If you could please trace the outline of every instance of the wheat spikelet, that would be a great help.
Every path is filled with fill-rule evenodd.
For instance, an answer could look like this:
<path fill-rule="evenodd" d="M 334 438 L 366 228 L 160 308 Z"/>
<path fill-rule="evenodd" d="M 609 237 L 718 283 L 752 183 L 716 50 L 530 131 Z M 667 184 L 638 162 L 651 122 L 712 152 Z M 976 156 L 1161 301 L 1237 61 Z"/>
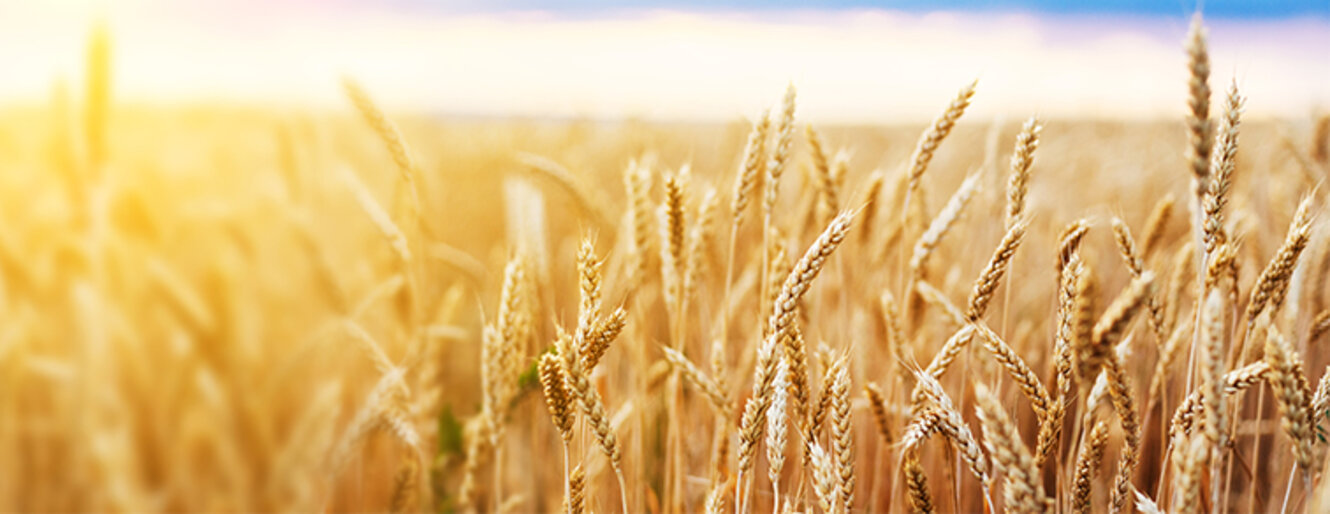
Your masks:
<path fill-rule="evenodd" d="M 795 418 L 801 425 L 806 423 L 807 411 L 810 400 L 809 396 L 808 369 L 808 353 L 805 342 L 800 332 L 795 330 L 793 336 L 783 338 L 783 361 L 789 369 L 789 393 L 791 397 Z"/>
<path fill-rule="evenodd" d="M 976 80 L 960 90 L 955 98 L 948 107 L 925 131 L 920 138 L 911 157 L 907 175 L 907 192 L 911 193 L 918 192 L 920 185 L 920 180 L 927 168 L 937 148 L 950 132 L 969 104 L 977 84 Z"/>
<path fill-rule="evenodd" d="M 925 373 L 917 374 L 918 382 L 916 387 L 927 406 L 931 406 L 935 423 L 934 430 L 946 437 L 968 465 L 972 473 L 982 482 L 987 483 L 989 476 L 989 463 L 980 446 L 945 392 L 933 377 Z M 907 436 L 901 441 L 908 446 L 914 445 L 905 443 L 911 439 Z M 928 419 L 929 416 L 915 416 L 919 419 Z"/>
<path fill-rule="evenodd" d="M 1316 473 L 1314 458 L 1313 445 L 1316 440 L 1314 433 L 1315 419 L 1316 414 L 1311 410 L 1312 393 L 1309 389 L 1303 369 L 1301 359 L 1287 339 L 1283 337 L 1275 327 L 1269 325 L 1265 353 L 1265 359 L 1270 369 L 1267 378 L 1279 402 L 1282 428 L 1292 441 L 1296 463 L 1305 476 Z"/>
<path fill-rule="evenodd" d="M 585 510 L 586 475 L 582 465 L 580 463 L 567 478 L 568 488 L 568 494 L 564 502 L 567 514 L 582 514 Z"/>
<path fill-rule="evenodd" d="M 832 458 L 816 441 L 809 443 L 809 453 L 814 477 L 813 484 L 814 490 L 818 498 L 820 507 L 827 513 L 835 513 L 844 512 L 840 507 L 838 500 L 839 495 L 837 490 L 834 466 Z"/>
<path fill-rule="evenodd" d="M 767 324 L 767 332 L 779 342 L 784 344 L 791 363 L 792 384 L 798 384 L 802 380 L 806 385 L 806 371 L 799 369 L 801 366 L 806 370 L 807 354 L 806 350 L 792 346 L 790 331 L 794 321 L 795 311 L 799 302 L 823 267 L 826 261 L 844 239 L 854 215 L 851 211 L 838 215 L 813 243 L 789 273 L 780 289 Z M 802 393 L 798 390 L 792 390 L 796 404 L 806 401 L 806 393 Z M 759 370 L 759 374 L 774 374 L 774 362 L 769 370 Z M 767 390 L 764 384 L 762 391 Z"/>
<path fill-rule="evenodd" d="M 738 450 L 738 472 L 742 474 L 752 469 L 757 443 L 761 440 L 766 423 L 766 412 L 772 400 L 770 392 L 775 376 L 775 370 L 779 364 L 779 358 L 776 354 L 777 348 L 776 334 L 770 334 L 763 339 L 758 348 L 758 355 L 753 386 L 753 394 L 745 404 L 740 423 L 740 442 Z"/>
<path fill-rule="evenodd" d="M 767 282 L 764 289 L 768 296 L 762 299 L 766 302 L 762 315 L 764 319 L 769 317 L 774 310 L 784 281 L 793 267 L 793 264 L 789 262 L 789 250 L 784 239 L 784 235 L 777 229 L 773 227 L 767 239 L 768 246 L 765 250 L 768 264 L 764 276 Z M 765 324 L 763 330 L 765 335 L 768 328 Z"/>
<path fill-rule="evenodd" d="M 632 232 L 631 273 L 630 283 L 636 285 L 647 275 L 649 257 L 652 253 L 651 242 L 652 228 L 650 202 L 650 175 L 646 167 L 634 161 L 625 168 L 624 180 Z"/>
<path fill-rule="evenodd" d="M 1206 36 L 1199 11 L 1192 20 L 1185 44 L 1188 60 L 1189 82 L 1188 111 L 1186 119 L 1188 131 L 1188 150 L 1187 157 L 1192 173 L 1195 190 L 1195 199 L 1199 206 L 1204 197 L 1208 187 L 1209 171 L 1209 160 L 1212 143 L 1212 123 L 1209 117 L 1211 93 L 1208 81 L 1210 73 Z"/>
<path fill-rule="evenodd" d="M 707 496 L 704 507 L 704 511 L 708 514 L 724 514 L 728 512 L 725 503 L 728 491 L 727 482 L 718 482 L 712 487 Z"/>
<path fill-rule="evenodd" d="M 1153 373 L 1148 395 L 1150 399 L 1150 407 L 1154 406 L 1162 392 L 1162 388 L 1173 363 L 1177 361 L 1185 347 L 1184 343 L 1188 343 L 1192 340 L 1188 337 L 1193 323 L 1193 318 L 1187 318 L 1182 325 L 1178 326 L 1160 348 L 1160 353 Z"/>
<path fill-rule="evenodd" d="M 1311 136 L 1312 142 L 1311 156 L 1313 160 L 1323 166 L 1330 166 L 1330 114 L 1323 114 L 1317 122 Z"/>
<path fill-rule="evenodd" d="M 868 185 L 865 187 L 863 197 L 857 205 L 861 206 L 863 220 L 860 225 L 860 238 L 865 241 L 870 240 L 876 229 L 875 221 L 879 207 L 879 199 L 885 180 L 885 174 L 878 169 L 870 175 Z"/>
<path fill-rule="evenodd" d="M 1311 235 L 1312 216 L 1310 212 L 1311 197 L 1303 200 L 1299 206 L 1283 243 L 1276 254 L 1264 269 L 1253 287 L 1246 311 L 1246 317 L 1249 327 L 1253 324 L 1258 316 L 1269 306 L 1274 313 L 1282 302 L 1300 255 L 1307 245 Z"/>
<path fill-rule="evenodd" d="M 900 444 L 903 448 L 910 449 L 921 445 L 926 439 L 932 435 L 940 433 L 939 424 L 940 417 L 944 415 L 939 408 L 930 404 L 930 400 L 919 393 L 918 405 L 912 415 L 912 419 L 903 432 Z"/>
<path fill-rule="evenodd" d="M 905 352 L 906 340 L 901 324 L 900 314 L 895 301 L 890 292 L 886 291 L 881 297 L 880 302 L 885 329 L 885 336 L 886 354 L 894 358 L 896 363 L 905 361 L 903 357 Z"/>
<path fill-rule="evenodd" d="M 482 339 L 482 411 L 481 418 L 484 424 L 486 437 L 490 439 L 489 448 L 497 447 L 503 430 L 502 421 L 506 404 L 512 384 L 508 379 L 509 366 L 507 364 L 510 358 L 507 354 L 510 350 L 497 327 L 493 325 L 485 326 Z"/>
<path fill-rule="evenodd" d="M 1059 239 L 1059 248 L 1058 257 L 1056 264 L 1058 273 L 1061 274 L 1064 266 L 1068 263 L 1074 253 L 1078 251 L 1080 245 L 1089 228 L 1089 222 L 1084 219 L 1078 219 L 1069 224 L 1064 229 Z"/>
<path fill-rule="evenodd" d="M 359 205 L 382 235 L 389 243 L 395 254 L 402 263 L 412 262 L 413 254 L 406 235 L 385 211 L 369 190 L 354 172 L 346 168 L 342 168 L 342 178 Z"/>
<path fill-rule="evenodd" d="M 821 135 L 811 125 L 807 125 L 805 133 L 809 145 L 809 149 L 817 182 L 818 192 L 824 212 L 834 213 L 839 210 L 836 184 Z"/>
<path fill-rule="evenodd" d="M 850 380 L 846 354 L 839 360 L 829 393 L 831 398 L 832 440 L 833 455 L 837 473 L 837 487 L 843 512 L 850 512 L 853 504 L 855 485 L 855 461 L 850 412 Z"/>
<path fill-rule="evenodd" d="M 960 353 L 968 344 L 973 337 L 975 329 L 973 324 L 967 324 L 962 327 L 947 340 L 925 370 L 924 373 L 934 377 L 940 377 Z"/>
<path fill-rule="evenodd" d="M 864 385 L 864 391 L 865 395 L 868 400 L 870 409 L 879 434 L 882 438 L 884 443 L 889 445 L 893 443 L 894 439 L 890 427 L 890 422 L 887 411 L 887 404 L 886 399 L 880 387 L 871 382 Z"/>
<path fill-rule="evenodd" d="M 539 377 L 551 418 L 566 446 L 571 443 L 573 436 L 573 424 L 575 420 L 575 412 L 570 404 L 571 398 L 565 386 L 565 381 L 558 357 L 552 353 L 545 353 L 541 358 L 538 365 Z"/>
<path fill-rule="evenodd" d="M 776 375 L 773 384 L 772 397 L 767 416 L 767 437 L 768 477 L 774 488 L 778 493 L 781 473 L 783 467 L 786 443 L 787 413 L 786 407 L 789 387 L 788 376 L 788 368 L 784 362 L 778 362 Z M 779 493 L 775 499 L 779 502 Z"/>
<path fill-rule="evenodd" d="M 588 332 L 588 337 L 579 343 L 579 351 L 583 352 L 586 368 L 590 370 L 594 369 L 606 352 L 611 344 L 618 336 L 626 325 L 627 313 L 622 307 L 618 307 L 607 317 L 603 317 L 596 322 Z"/>
<path fill-rule="evenodd" d="M 1231 280 L 1231 288 L 1229 292 L 1232 299 L 1236 301 L 1237 297 L 1237 285 L 1238 277 L 1237 260 L 1237 246 L 1229 242 L 1216 247 L 1210 257 L 1210 261 L 1205 271 L 1204 288 L 1206 290 L 1219 288 L 1223 279 L 1227 278 Z"/>
<path fill-rule="evenodd" d="M 1311 343 L 1316 341 L 1330 329 L 1330 310 L 1325 310 L 1316 315 L 1308 329 L 1307 342 Z"/>
<path fill-rule="evenodd" d="M 1149 259 L 1158 248 L 1163 238 L 1166 227 L 1176 201 L 1174 195 L 1169 193 L 1159 200 L 1152 209 L 1150 215 L 1147 217 L 1141 239 L 1141 254 L 1144 259 Z"/>
<path fill-rule="evenodd" d="M 976 412 L 984 429 L 985 443 L 996 469 L 1006 476 L 1004 492 L 1006 509 L 1010 512 L 1027 513 L 1044 513 L 1046 500 L 1034 460 L 1022 441 L 1015 425 L 1008 416 L 1005 409 L 995 395 L 981 383 L 975 383 Z"/>
<path fill-rule="evenodd" d="M 348 77 L 343 79 L 343 87 L 348 97 L 367 124 L 385 144 L 397 168 L 410 196 L 409 213 L 412 220 L 420 214 L 421 202 L 418 183 L 419 169 L 395 124 L 387 118 L 364 90 L 354 81 Z"/>
<path fill-rule="evenodd" d="M 1134 278 L 1127 288 L 1110 304 L 1094 326 L 1092 338 L 1092 346 L 1099 348 L 1105 348 L 1116 344 L 1122 333 L 1148 298 L 1153 288 L 1154 276 L 1152 272 L 1146 271 L 1138 277 Z"/>
<path fill-rule="evenodd" d="M 1173 457 L 1175 488 L 1172 512 L 1184 514 L 1200 513 L 1200 490 L 1208 448 L 1206 438 L 1197 436 L 1189 441 L 1178 441 L 1179 445 L 1174 451 Z"/>
<path fill-rule="evenodd" d="M 1076 297 L 1082 269 L 1079 256 L 1075 253 L 1071 253 L 1068 264 L 1060 270 L 1058 293 L 1057 327 L 1054 344 L 1054 355 L 1055 385 L 1050 410 L 1040 429 L 1035 457 L 1037 465 L 1042 465 L 1051 454 L 1055 452 L 1060 441 L 1063 421 L 1067 405 L 1071 400 L 1075 356 L 1074 352 Z"/>
<path fill-rule="evenodd" d="M 934 512 L 931 495 L 927 483 L 927 479 L 919 459 L 917 449 L 908 449 L 904 457 L 902 468 L 906 478 L 907 496 L 910 508 L 914 513 L 927 514 Z"/>
<path fill-rule="evenodd" d="M 1182 436 L 1190 436 L 1191 432 L 1194 427 L 1197 416 L 1204 414 L 1205 408 L 1200 391 L 1192 391 L 1178 407 L 1170 422 L 1169 434 L 1173 439 Z M 1223 380 L 1224 395 L 1233 395 L 1265 380 L 1270 368 L 1268 363 L 1264 361 L 1258 361 L 1241 368 L 1236 369 L 1225 374 Z"/>
<path fill-rule="evenodd" d="M 1078 514 L 1085 514 L 1091 512 L 1092 504 L 1092 481 L 1099 471 L 1109 434 L 1108 425 L 1101 421 L 1096 423 L 1083 443 L 1076 461 L 1072 488 L 1071 511 Z"/>
<path fill-rule="evenodd" d="M 419 494 L 419 485 L 417 479 L 419 472 L 419 464 L 417 459 L 408 458 L 403 461 L 394 477 L 393 493 L 390 502 L 390 512 L 396 513 L 411 512 L 418 508 Z"/>
<path fill-rule="evenodd" d="M 1057 279 L 1057 328 L 1053 342 L 1053 370 L 1055 370 L 1055 396 L 1053 403 L 1054 409 L 1051 419 L 1061 419 L 1065 406 L 1071 400 L 1073 373 L 1075 366 L 1076 310 L 1076 295 L 1079 290 L 1081 269 L 1080 256 L 1073 252 L 1068 265 L 1064 265 Z M 1058 435 L 1061 427 L 1056 427 L 1054 435 Z M 1040 454 L 1044 454 L 1043 445 L 1040 445 Z M 1059 421 L 1054 425 L 1062 425 Z"/>
<path fill-rule="evenodd" d="M 730 404 L 726 395 L 714 380 L 707 376 L 703 371 L 690 361 L 680 352 L 671 348 L 662 346 L 661 349 L 669 363 L 677 370 L 684 374 L 685 378 L 707 396 L 718 413 L 723 416 L 728 415 L 730 411 Z"/>
<path fill-rule="evenodd" d="M 1129 270 L 1135 278 L 1139 276 L 1144 272 L 1144 262 L 1127 225 L 1119 218 L 1115 216 L 1111 221 L 1115 242 Z"/>
<path fill-rule="evenodd" d="M 917 280 L 926 277 L 926 265 L 937 246 L 961 214 L 976 190 L 979 184 L 980 175 L 974 174 L 966 178 L 953 194 L 940 212 L 930 223 L 927 229 L 916 243 L 909 265 L 913 277 Z"/>
<path fill-rule="evenodd" d="M 1086 268 L 1077 262 L 1076 283 L 1076 311 L 1073 315 L 1072 350 L 1076 357 L 1076 376 L 1080 378 L 1080 385 L 1087 385 L 1099 375 L 1099 367 L 1103 364 L 1105 349 L 1095 345 L 1095 308 L 1099 286 L 1095 280 L 1095 274 L 1091 268 Z"/>
<path fill-rule="evenodd" d="M 525 308 L 525 265 L 521 256 L 514 256 L 507 265 L 500 300 L 499 313 L 495 322 L 485 327 L 482 339 L 482 390 L 483 394 L 482 417 L 491 448 L 497 448 L 503 432 L 503 420 L 517 391 L 518 376 L 522 373 L 524 363 L 520 352 L 526 337 L 530 334 L 529 321 L 530 317 Z"/>
<path fill-rule="evenodd" d="M 697 209 L 696 222 L 690 229 L 687 236 L 687 246 L 684 253 L 686 257 L 683 289 L 684 299 L 690 300 L 696 297 L 698 286 L 705 279 L 708 272 L 708 258 L 713 235 L 715 212 L 718 206 L 719 199 L 715 190 L 708 188 L 704 194 Z"/>
<path fill-rule="evenodd" d="M 1139 251 L 1128 227 L 1121 219 L 1114 217 L 1112 221 L 1112 227 L 1119 250 L 1133 277 L 1138 278 L 1146 271 L 1143 254 Z M 1157 341 L 1163 342 L 1166 337 L 1164 323 L 1164 314 L 1163 307 L 1154 294 L 1149 294 L 1146 299 L 1149 325 Z"/>
<path fill-rule="evenodd" d="M 763 211 L 765 218 L 769 220 L 772 216 L 779 191 L 779 180 L 790 158 L 790 153 L 793 140 L 796 90 L 791 83 L 787 88 L 782 105 L 781 113 L 775 132 L 775 144 L 769 160 L 766 166 L 766 189 L 764 198 Z"/>
<path fill-rule="evenodd" d="M 732 221 L 732 226 L 737 227 L 742 225 L 752 191 L 758 181 L 764 175 L 766 162 L 766 145 L 770 128 L 770 111 L 764 111 L 749 133 L 739 174 L 735 182 L 735 187 L 731 203 Z"/>
<path fill-rule="evenodd" d="M 1175 327 L 1184 306 L 1182 300 L 1186 292 L 1191 290 L 1196 281 L 1194 277 L 1196 271 L 1193 252 L 1195 247 L 1190 240 L 1184 242 L 1176 251 L 1171 262 L 1171 270 L 1169 280 L 1171 287 L 1164 302 L 1166 309 L 1166 324 L 1171 327 Z"/>
<path fill-rule="evenodd" d="M 947 318 L 957 325 L 964 325 L 970 323 L 968 319 L 956 305 L 947 298 L 946 294 L 940 291 L 929 283 L 924 281 L 917 281 L 913 283 L 913 290 L 924 302 L 937 308 L 947 315 Z"/>
<path fill-rule="evenodd" d="M 819 351 L 820 363 L 824 370 L 821 380 L 822 388 L 818 396 L 817 403 L 809 416 L 807 432 L 811 434 L 820 434 L 825 421 L 827 413 L 831 410 L 834 399 L 832 392 L 837 376 L 846 364 L 842 360 L 831 357 L 829 347 L 824 355 Z"/>
<path fill-rule="evenodd" d="M 1327 409 L 1330 409 L 1330 368 L 1328 368 L 1326 373 L 1323 373 L 1322 377 L 1319 381 L 1312 398 L 1311 405 L 1312 417 L 1317 418 L 1326 415 Z"/>
<path fill-rule="evenodd" d="M 984 342 L 984 346 L 1007 372 L 1031 402 L 1033 408 L 1041 420 L 1047 419 L 1053 403 L 1038 376 L 1011 347 L 989 328 L 981 324 L 976 324 L 976 332 Z"/>
<path fill-rule="evenodd" d="M 383 373 L 368 394 L 360 409 L 356 413 L 334 449 L 331 460 L 331 473 L 336 474 L 350 458 L 355 448 L 374 432 L 383 429 L 397 429 L 398 438 L 409 447 L 419 448 L 418 436 L 413 437 L 413 431 L 402 425 L 394 427 L 391 419 L 396 415 L 391 411 L 405 393 L 403 379 L 406 367 L 394 366 Z M 484 438 L 475 438 L 474 441 L 484 441 Z"/>
<path fill-rule="evenodd" d="M 1164 514 L 1155 501 L 1139 490 L 1133 488 L 1135 507 L 1143 514 Z"/>
<path fill-rule="evenodd" d="M 1236 82 L 1230 88 L 1226 101 L 1224 115 L 1220 123 L 1216 138 L 1215 152 L 1211 157 L 1209 190 L 1204 202 L 1203 229 L 1205 249 L 1208 254 L 1214 251 L 1217 246 L 1226 242 L 1228 237 L 1225 232 L 1223 210 L 1226 205 L 1231 182 L 1231 176 L 1235 166 L 1240 118 L 1243 109 L 1244 99 L 1239 95 Z"/>
<path fill-rule="evenodd" d="M 1020 245 L 1024 237 L 1027 224 L 1024 220 L 1016 220 L 1011 225 L 996 249 L 987 266 L 976 280 L 969 298 L 966 318 L 973 323 L 981 319 L 986 311 L 993 294 L 1010 264 L 1016 250 Z"/>
<path fill-rule="evenodd" d="M 568 196 L 582 213 L 601 226 L 606 227 L 613 226 L 601 200 L 592 193 L 581 181 L 577 179 L 575 174 L 562 165 L 548 158 L 537 155 L 525 153 L 519 153 L 516 158 L 523 167 L 523 170 L 555 185 Z"/>
<path fill-rule="evenodd" d="M 661 223 L 660 238 L 662 242 L 661 255 L 663 281 L 665 285 L 667 304 L 672 311 L 679 309 L 682 298 L 682 290 L 686 264 L 685 248 L 684 189 L 680 175 L 668 175 L 664 181 L 665 198 L 661 207 L 660 219 Z M 682 316 L 683 312 L 676 312 L 673 316 Z"/>
<path fill-rule="evenodd" d="M 1205 412 L 1204 435 L 1210 446 L 1210 454 L 1214 459 L 1220 456 L 1224 442 L 1224 429 L 1227 425 L 1224 409 L 1223 383 L 1225 374 L 1224 337 L 1225 329 L 1224 304 L 1219 291 L 1211 291 L 1207 297 L 1202 311 L 1201 364 L 1199 371 L 1200 384 Z"/>
<path fill-rule="evenodd" d="M 1134 401 L 1128 377 L 1121 358 L 1117 352 L 1110 352 L 1104 361 L 1103 366 L 1108 385 L 1109 395 L 1119 419 L 1125 435 L 1122 449 L 1119 457 L 1118 470 L 1111 499 L 1111 511 L 1120 511 L 1126 503 L 1131 485 L 1130 481 L 1139 460 L 1140 428 Z"/>
<path fill-rule="evenodd" d="M 602 400 L 595 388 L 591 385 L 577 349 L 577 344 L 573 337 L 560 328 L 556 343 L 564 374 L 565 386 L 573 398 L 577 399 L 601 449 L 605 453 L 616 472 L 621 472 L 621 455 L 616 436 L 612 428 Z"/>
<path fill-rule="evenodd" d="M 600 318 L 602 299 L 602 268 L 603 264 L 596 255 L 594 242 L 588 237 L 584 237 L 577 256 L 579 284 L 579 303 L 577 333 L 578 340 L 584 343 L 590 339 L 593 327 Z M 579 351 L 584 355 L 588 354 L 589 347 L 580 347 Z"/>
<path fill-rule="evenodd" d="M 1008 185 L 1007 198 L 1007 214 L 1006 223 L 1007 227 L 1011 227 L 1021 218 L 1024 211 L 1026 197 L 1028 190 L 1028 184 L 1033 157 L 1038 144 L 1038 139 L 1042 126 L 1038 118 L 1032 117 L 1025 122 L 1016 140 L 1015 149 L 1011 158 L 1011 173 Z"/>

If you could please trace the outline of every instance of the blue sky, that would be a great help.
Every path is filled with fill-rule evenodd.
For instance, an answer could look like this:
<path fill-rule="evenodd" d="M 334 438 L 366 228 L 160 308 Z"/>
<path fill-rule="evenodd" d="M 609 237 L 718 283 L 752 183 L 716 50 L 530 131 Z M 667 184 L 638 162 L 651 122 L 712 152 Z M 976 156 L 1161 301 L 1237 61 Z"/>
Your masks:
<path fill-rule="evenodd" d="M 633 1 L 581 0 L 546 1 L 530 0 L 488 0 L 472 1 L 442 0 L 396 0 L 405 4 L 471 11 L 504 10 L 538 10 L 554 12 L 581 13 L 592 11 L 644 8 L 651 9 L 723 10 L 728 9 L 880 9 L 919 12 L 940 10 L 981 11 L 1024 11 L 1061 14 L 1106 14 L 1187 16 L 1196 9 L 1198 2 L 1194 0 L 1091 0 L 1087 1 L 1027 0 L 828 0 L 818 1 L 796 0 L 646 0 Z M 1278 18 L 1304 16 L 1330 18 L 1330 0 L 1267 0 L 1263 1 L 1210 0 L 1199 2 L 1208 18 Z"/>

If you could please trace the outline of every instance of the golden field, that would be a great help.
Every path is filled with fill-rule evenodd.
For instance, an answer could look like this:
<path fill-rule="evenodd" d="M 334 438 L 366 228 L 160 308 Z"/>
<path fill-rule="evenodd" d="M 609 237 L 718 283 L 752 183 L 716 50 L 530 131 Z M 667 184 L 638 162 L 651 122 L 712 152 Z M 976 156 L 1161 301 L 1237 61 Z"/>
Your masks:
<path fill-rule="evenodd" d="M 1153 122 L 968 119 L 967 104 L 984 102 L 983 82 L 935 94 L 939 121 L 919 126 L 811 126 L 799 117 L 795 92 L 771 91 L 772 111 L 727 124 L 457 119 L 417 112 L 384 112 L 351 80 L 344 111 L 148 106 L 114 103 L 109 38 L 100 32 L 91 41 L 87 82 L 53 87 L 49 104 L 0 108 L 0 504 L 3 511 L 353 511 L 912 512 L 1318 511 L 1330 505 L 1330 488 L 1322 474 L 1330 390 L 1325 334 L 1330 327 L 1330 240 L 1325 219 L 1330 117 L 1244 120 L 1228 84 L 1209 83 L 1203 39 L 1188 40 L 1193 82 L 1178 85 L 1178 119 Z"/>

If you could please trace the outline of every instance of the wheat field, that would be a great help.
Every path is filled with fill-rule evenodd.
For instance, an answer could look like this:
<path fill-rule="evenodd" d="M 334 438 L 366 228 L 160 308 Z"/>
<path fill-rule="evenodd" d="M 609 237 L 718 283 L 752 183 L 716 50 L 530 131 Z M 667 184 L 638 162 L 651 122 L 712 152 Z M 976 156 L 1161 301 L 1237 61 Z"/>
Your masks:
<path fill-rule="evenodd" d="M 344 109 L 333 111 L 154 107 L 114 102 L 113 34 L 94 30 L 88 44 L 86 81 L 53 87 L 47 104 L 0 109 L 0 420 L 0 510 L 23 512 L 379 512 L 1316 512 L 1330 509 L 1330 483 L 1323 475 L 1329 410 L 1330 242 L 1323 182 L 1330 173 L 1330 117 L 1243 120 L 1244 92 L 1212 79 L 1201 19 L 1183 44 L 1190 82 L 1177 84 L 1177 119 L 1133 122 L 1033 118 L 1006 122 L 965 116 L 970 104 L 985 101 L 982 80 L 936 93 L 937 119 L 929 125 L 812 126 L 800 118 L 796 84 L 770 95 L 771 109 L 728 124 L 457 119 L 381 109 L 367 90 L 348 77 Z"/>

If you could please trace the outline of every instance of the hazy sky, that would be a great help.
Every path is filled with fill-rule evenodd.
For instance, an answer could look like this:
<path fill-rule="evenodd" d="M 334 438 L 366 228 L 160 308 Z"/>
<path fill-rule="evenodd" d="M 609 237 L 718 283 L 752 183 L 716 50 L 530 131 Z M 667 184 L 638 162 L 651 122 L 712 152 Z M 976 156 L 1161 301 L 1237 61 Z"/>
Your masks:
<path fill-rule="evenodd" d="M 507 10 L 537 10 L 566 13 L 590 13 L 634 8 L 704 10 L 879 9 L 913 12 L 924 12 L 940 10 L 991 11 L 1023 11 L 1049 13 L 1094 13 L 1140 14 L 1176 16 L 1189 14 L 1197 9 L 1198 3 L 1211 18 L 1275 18 L 1293 16 L 1330 16 L 1330 3 L 1323 0 L 1213 0 L 1201 2 L 1191 1 L 1129 0 L 892 0 L 662 0 L 641 1 L 575 0 L 551 1 L 521 0 L 385 0 L 374 4 L 399 9 L 459 12 L 489 12 Z M 356 4 L 354 0 L 333 0 L 343 4 Z"/>
<path fill-rule="evenodd" d="M 536 2 L 287 0 L 132 0 L 92 2 L 86 0 L 0 1 L 0 103 L 44 100 L 57 77 L 77 86 L 88 27 L 99 15 L 108 19 L 114 40 L 117 97 L 123 100 L 161 102 L 210 100 L 343 107 L 337 79 L 344 74 L 356 77 L 383 103 L 395 108 L 496 116 L 581 116 L 727 120 L 752 116 L 776 100 L 789 81 L 800 88 L 801 114 L 813 120 L 863 122 L 917 121 L 931 118 L 961 86 L 978 77 L 980 84 L 974 110 L 982 115 L 1141 117 L 1178 115 L 1186 90 L 1182 41 L 1194 4 L 1173 2 L 1016 2 L 1005 1 L 803 2 L 639 2 L 608 9 L 599 1 Z M 1311 109 L 1330 110 L 1330 1 L 1206 2 L 1216 91 L 1235 80 L 1248 95 L 1251 116 L 1303 116 Z"/>

